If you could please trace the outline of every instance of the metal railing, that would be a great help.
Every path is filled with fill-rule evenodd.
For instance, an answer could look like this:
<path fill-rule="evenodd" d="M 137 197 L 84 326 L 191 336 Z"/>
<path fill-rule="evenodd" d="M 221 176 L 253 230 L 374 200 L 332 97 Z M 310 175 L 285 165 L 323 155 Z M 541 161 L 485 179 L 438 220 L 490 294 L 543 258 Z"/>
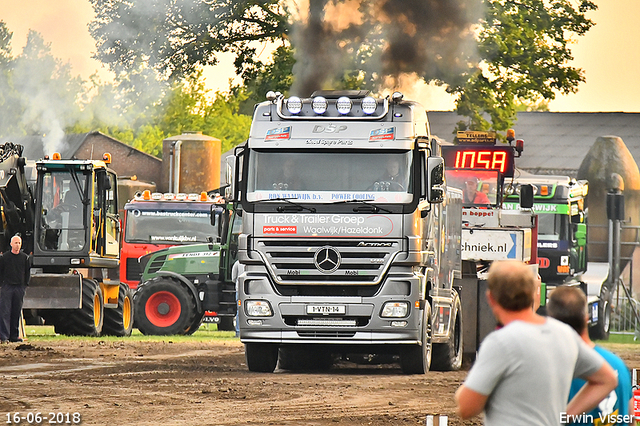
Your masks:
<path fill-rule="evenodd" d="M 612 334 L 634 335 L 634 340 L 640 339 L 640 302 L 633 298 L 629 290 L 620 278 L 617 283 L 616 290 L 614 294 L 614 304 L 611 317 L 610 332 Z"/>
<path fill-rule="evenodd" d="M 627 225 L 629 221 L 618 222 L 617 229 L 614 226 L 615 222 L 610 220 L 608 225 L 589 225 L 592 227 L 602 228 L 606 227 L 609 228 L 609 241 L 597 241 L 589 240 L 588 244 L 607 244 L 609 248 L 610 273 L 619 274 L 623 272 L 620 268 L 620 261 L 628 262 L 629 274 L 629 285 L 627 287 L 620 276 L 616 277 L 616 287 L 613 300 L 613 309 L 611 317 L 610 332 L 613 334 L 620 334 L 633 335 L 635 340 L 640 339 L 640 302 L 633 298 L 632 290 L 633 286 L 633 254 L 629 257 L 622 257 L 620 254 L 620 247 L 625 246 L 640 246 L 640 226 Z M 634 229 L 636 233 L 635 241 L 628 241 L 624 242 L 620 240 L 620 233 L 625 230 Z M 613 264 L 617 261 L 617 265 Z"/>

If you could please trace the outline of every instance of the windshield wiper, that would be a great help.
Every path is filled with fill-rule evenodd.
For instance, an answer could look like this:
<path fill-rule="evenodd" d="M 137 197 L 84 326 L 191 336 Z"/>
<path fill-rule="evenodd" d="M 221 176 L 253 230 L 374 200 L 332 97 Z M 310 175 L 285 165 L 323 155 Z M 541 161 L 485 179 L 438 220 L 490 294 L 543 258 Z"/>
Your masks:
<path fill-rule="evenodd" d="M 290 200 L 298 200 L 294 197 L 279 197 L 277 198 L 272 198 L 270 199 L 257 201 L 257 202 L 280 201 L 284 201 L 289 204 L 293 206 L 297 207 L 297 211 L 307 210 L 312 213 L 316 213 L 316 209 L 312 207 L 307 207 L 295 202 Z M 277 207 L 278 212 L 284 212 L 286 208 L 282 206 Z"/>
<path fill-rule="evenodd" d="M 346 200 L 338 201 L 331 204 L 337 204 L 356 203 L 363 204 L 364 207 L 356 207 L 352 210 L 355 212 L 365 211 L 366 209 L 364 206 L 366 206 L 374 212 L 382 211 L 388 213 L 393 213 L 389 210 L 367 201 L 355 199 L 349 199 L 351 200 Z"/>

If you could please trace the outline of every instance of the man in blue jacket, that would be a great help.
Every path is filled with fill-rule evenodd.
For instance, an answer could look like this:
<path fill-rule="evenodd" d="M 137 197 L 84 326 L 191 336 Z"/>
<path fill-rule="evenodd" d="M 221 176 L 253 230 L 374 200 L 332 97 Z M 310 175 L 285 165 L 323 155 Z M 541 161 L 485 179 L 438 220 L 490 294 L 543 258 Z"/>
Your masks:
<path fill-rule="evenodd" d="M 618 356 L 607 350 L 594 344 L 589 338 L 587 324 L 587 300 L 583 291 L 576 287 L 560 286 L 551 292 L 547 306 L 547 311 L 549 315 L 571 326 L 580 336 L 587 345 L 594 348 L 611 365 L 618 375 L 618 386 L 590 412 L 573 419 L 572 425 L 627 425 L 632 423 L 631 406 L 633 399 L 630 372 L 626 365 Z M 584 384 L 584 380 L 577 378 L 571 384 L 569 399 L 577 394 Z"/>

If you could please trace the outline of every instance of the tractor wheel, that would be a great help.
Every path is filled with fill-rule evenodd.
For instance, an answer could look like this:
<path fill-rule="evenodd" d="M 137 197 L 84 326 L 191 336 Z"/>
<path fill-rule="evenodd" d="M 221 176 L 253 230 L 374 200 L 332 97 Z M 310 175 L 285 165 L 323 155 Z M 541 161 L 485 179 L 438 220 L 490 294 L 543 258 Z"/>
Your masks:
<path fill-rule="evenodd" d="M 452 309 L 451 327 L 449 330 L 448 341 L 445 343 L 433 343 L 433 350 L 431 369 L 439 371 L 451 371 L 458 370 L 462 367 L 463 349 L 463 332 L 462 323 L 461 306 L 459 297 L 455 297 Z"/>
<path fill-rule="evenodd" d="M 101 288 L 96 281 L 84 278 L 82 281 L 82 305 L 81 309 L 63 310 L 58 311 L 57 314 L 51 317 L 54 325 L 55 333 L 69 335 L 98 336 L 102 333 L 104 319 L 103 296 Z"/>
<path fill-rule="evenodd" d="M 431 362 L 432 348 L 432 343 L 431 338 L 432 334 L 431 309 L 428 302 L 423 312 L 421 344 L 408 346 L 401 349 L 400 356 L 400 363 L 403 373 L 408 374 L 424 374 L 429 371 Z"/>
<path fill-rule="evenodd" d="M 245 343 L 245 358 L 248 369 L 253 372 L 265 372 L 272 373 L 276 367 L 278 359 L 278 345 L 265 343 Z"/>
<path fill-rule="evenodd" d="M 156 277 L 139 286 L 134 296 L 135 325 L 144 335 L 183 335 L 193 326 L 196 320 L 196 303 L 188 288 L 178 281 L 167 277 Z"/>
<path fill-rule="evenodd" d="M 121 282 L 119 292 L 117 309 L 104 309 L 104 316 L 103 335 L 110 335 L 122 337 L 125 336 L 130 336 L 133 328 L 133 293 L 127 284 Z"/>
<path fill-rule="evenodd" d="M 185 335 L 191 335 L 197 331 L 200 327 L 202 324 L 205 315 L 205 311 L 201 311 L 203 312 L 196 314 L 194 321 L 190 326 L 185 332 Z"/>

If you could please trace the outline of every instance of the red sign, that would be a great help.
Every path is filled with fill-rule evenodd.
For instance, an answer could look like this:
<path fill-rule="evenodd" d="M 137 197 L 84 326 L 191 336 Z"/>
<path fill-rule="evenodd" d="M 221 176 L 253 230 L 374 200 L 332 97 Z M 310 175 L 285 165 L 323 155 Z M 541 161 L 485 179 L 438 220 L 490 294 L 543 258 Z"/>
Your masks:
<path fill-rule="evenodd" d="M 550 261 L 548 258 L 540 257 L 539 257 L 537 262 L 539 266 L 539 268 L 544 269 L 548 268 L 550 265 Z"/>
<path fill-rule="evenodd" d="M 441 147 L 446 169 L 465 169 L 488 170 L 498 171 L 505 176 L 513 176 L 514 168 L 514 155 L 512 147 L 500 146 L 466 146 L 446 145 Z"/>
<path fill-rule="evenodd" d="M 297 232 L 297 227 L 295 226 L 263 226 L 263 233 L 266 234 L 296 234 Z"/>

